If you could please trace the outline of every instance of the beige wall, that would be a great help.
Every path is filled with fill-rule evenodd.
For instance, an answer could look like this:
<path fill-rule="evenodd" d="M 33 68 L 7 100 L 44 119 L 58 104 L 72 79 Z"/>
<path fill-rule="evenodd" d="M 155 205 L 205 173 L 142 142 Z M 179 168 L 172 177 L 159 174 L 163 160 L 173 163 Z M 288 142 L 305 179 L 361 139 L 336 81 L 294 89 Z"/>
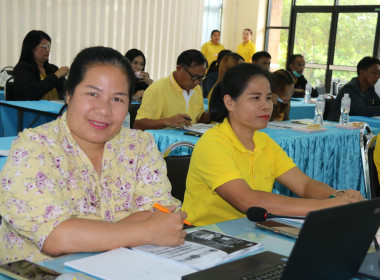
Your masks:
<path fill-rule="evenodd" d="M 264 48 L 265 31 L 266 21 L 266 13 L 268 0 L 223 0 L 223 6 L 221 43 L 228 49 L 235 51 L 242 40 L 242 31 L 246 28 L 251 28 L 253 31 L 252 40 L 255 44 L 258 51 L 263 50 Z"/>
<path fill-rule="evenodd" d="M 143 51 L 147 59 L 146 69 L 154 80 L 168 75 L 175 68 L 178 55 L 184 50 L 192 48 L 200 49 L 201 42 L 204 2 L 203 0 L 0 0 L 0 69 L 8 65 L 14 66 L 19 58 L 23 39 L 28 32 L 33 29 L 43 30 L 50 35 L 52 42 L 50 61 L 58 66 L 70 65 L 76 54 L 82 49 L 90 46 L 101 45 L 115 48 L 123 54 L 130 48 L 137 48 Z"/>

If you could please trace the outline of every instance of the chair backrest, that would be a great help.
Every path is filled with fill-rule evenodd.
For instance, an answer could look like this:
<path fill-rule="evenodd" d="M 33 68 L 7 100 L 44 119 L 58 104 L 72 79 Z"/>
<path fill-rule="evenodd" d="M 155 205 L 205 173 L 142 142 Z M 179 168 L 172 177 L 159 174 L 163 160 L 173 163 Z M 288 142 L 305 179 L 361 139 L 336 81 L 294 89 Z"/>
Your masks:
<path fill-rule="evenodd" d="M 133 128 L 133 126 L 137 113 L 137 112 L 140 107 L 141 103 L 131 103 L 130 108 L 129 106 L 130 122 L 130 128 Z"/>
<path fill-rule="evenodd" d="M 14 87 L 14 79 L 12 75 L 6 82 L 4 89 L 4 100 L 9 101 L 17 100 L 16 99 Z"/>
<path fill-rule="evenodd" d="M 170 182 L 172 186 L 172 196 L 178 199 L 183 202 L 185 190 L 186 190 L 186 180 L 190 162 L 191 156 L 192 155 L 169 156 L 170 152 L 179 147 L 186 147 L 193 148 L 195 144 L 188 142 L 178 142 L 173 144 L 166 148 L 164 152 L 162 153 L 167 165 L 167 175 Z"/>
<path fill-rule="evenodd" d="M 374 161 L 374 154 L 377 137 L 378 136 L 374 136 L 366 148 L 365 151 L 367 158 L 369 178 L 370 192 L 370 198 L 380 197 L 380 184 L 379 184 L 377 168 Z"/>
<path fill-rule="evenodd" d="M 368 158 L 368 152 L 371 147 L 374 147 L 374 145 L 376 137 L 371 130 L 368 124 L 365 123 L 363 127 L 360 130 L 360 143 L 362 160 L 363 170 L 365 182 L 366 196 L 368 199 L 373 198 L 372 195 L 371 185 L 370 180 L 370 175 L 369 166 L 370 166 Z"/>
<path fill-rule="evenodd" d="M 332 105 L 335 101 L 335 99 L 333 98 L 331 99 L 325 98 L 325 106 L 323 115 L 323 119 L 326 120 Z"/>

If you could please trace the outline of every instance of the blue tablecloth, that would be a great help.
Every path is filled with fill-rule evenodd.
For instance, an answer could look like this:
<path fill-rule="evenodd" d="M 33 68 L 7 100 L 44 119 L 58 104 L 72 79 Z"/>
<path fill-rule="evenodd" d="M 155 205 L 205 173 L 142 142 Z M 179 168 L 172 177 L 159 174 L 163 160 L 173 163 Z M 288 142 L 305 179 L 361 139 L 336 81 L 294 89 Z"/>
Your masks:
<path fill-rule="evenodd" d="M 63 105 L 63 104 L 55 102 L 43 100 L 38 101 L 0 101 L 0 121 L 3 127 L 3 136 L 17 136 L 17 113 L 18 109 L 5 106 L 1 104 L 8 104 L 13 105 L 18 107 L 22 110 L 27 109 L 35 110 L 39 112 L 32 112 L 24 111 L 24 128 L 29 127 L 32 122 L 40 115 L 39 119 L 33 124 L 32 128 L 51 121 L 57 118 L 54 116 L 48 116 L 43 113 L 49 113 L 58 114 Z"/>
<path fill-rule="evenodd" d="M 5 150 L 9 151 L 10 148 L 13 141 L 16 137 L 0 137 L 0 150 Z M 5 163 L 7 159 L 7 156 L 0 156 L 0 171 L 1 169 Z"/>
<path fill-rule="evenodd" d="M 290 105 L 291 105 L 289 115 L 289 119 L 312 119 L 314 118 L 315 108 L 315 104 L 313 103 L 304 103 L 304 99 L 302 98 L 292 98 Z"/>
<path fill-rule="evenodd" d="M 365 122 L 372 128 L 380 128 L 380 118 L 367 117 L 363 116 L 350 116 L 350 122 Z"/>
<path fill-rule="evenodd" d="M 262 130 L 275 140 L 294 161 L 297 166 L 310 177 L 317 180 L 325 183 L 337 189 L 341 189 L 345 190 L 351 188 L 358 190 L 365 196 L 365 187 L 360 148 L 359 130 L 348 130 L 335 128 L 334 126 L 326 126 L 327 132 L 309 133 L 296 132 L 289 129 L 276 129 L 266 128 Z M 162 151 L 171 144 L 181 141 L 187 141 L 193 143 L 198 141 L 199 137 L 184 135 L 184 130 L 166 129 L 161 130 L 147 130 L 152 133 L 160 151 Z M 291 195 L 289 191 L 276 182 L 273 192 L 287 195 Z M 175 155 L 191 153 L 191 149 L 183 147 L 184 148 L 178 148 L 171 153 Z"/>

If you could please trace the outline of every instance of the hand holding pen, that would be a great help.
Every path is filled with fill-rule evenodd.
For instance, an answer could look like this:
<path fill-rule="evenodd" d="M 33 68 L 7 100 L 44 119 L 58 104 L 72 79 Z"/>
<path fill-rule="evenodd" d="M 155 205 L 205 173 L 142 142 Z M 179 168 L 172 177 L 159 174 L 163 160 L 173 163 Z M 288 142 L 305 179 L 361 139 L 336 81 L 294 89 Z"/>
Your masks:
<path fill-rule="evenodd" d="M 159 203 L 154 203 L 153 207 L 158 210 L 164 213 L 172 213 L 168 208 L 164 206 Z M 187 225 L 191 226 L 191 222 L 190 224 L 187 220 L 183 220 L 183 223 Z"/>

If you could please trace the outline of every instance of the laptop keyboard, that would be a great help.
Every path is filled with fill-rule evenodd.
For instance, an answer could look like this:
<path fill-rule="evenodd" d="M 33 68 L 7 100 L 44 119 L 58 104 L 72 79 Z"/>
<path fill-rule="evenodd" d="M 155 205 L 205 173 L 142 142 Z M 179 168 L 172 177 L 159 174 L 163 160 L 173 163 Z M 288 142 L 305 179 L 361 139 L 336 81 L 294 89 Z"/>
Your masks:
<path fill-rule="evenodd" d="M 280 279 L 286 264 L 285 264 L 277 266 L 277 267 L 273 270 L 263 274 L 259 275 L 247 275 L 243 277 L 241 277 L 237 280 L 273 280 Z"/>

